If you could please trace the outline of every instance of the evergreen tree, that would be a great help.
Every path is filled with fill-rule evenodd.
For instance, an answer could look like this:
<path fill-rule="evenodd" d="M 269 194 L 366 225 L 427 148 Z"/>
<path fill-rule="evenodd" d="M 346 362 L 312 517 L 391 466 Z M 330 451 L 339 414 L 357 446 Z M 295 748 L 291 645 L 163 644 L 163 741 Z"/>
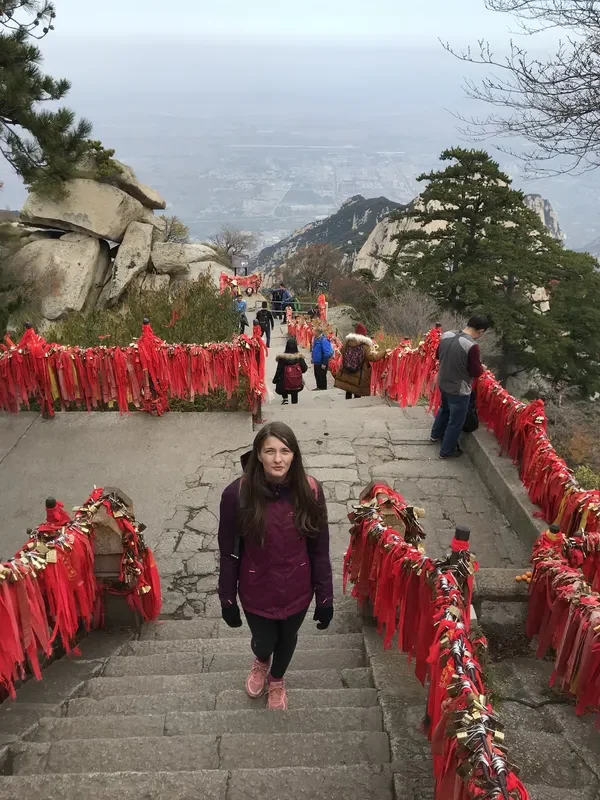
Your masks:
<path fill-rule="evenodd" d="M 556 278 L 550 284 L 550 309 L 542 321 L 547 326 L 543 336 L 535 345 L 536 364 L 541 373 L 551 378 L 559 390 L 572 386 L 578 386 L 585 395 L 592 396 L 600 391 L 600 275 L 596 259 L 588 254 L 563 249 L 556 273 Z"/>
<path fill-rule="evenodd" d="M 70 87 L 69 81 L 62 79 L 56 80 L 39 69 L 43 57 L 35 41 L 43 38 L 54 28 L 55 10 L 54 3 L 43 0 L 0 0 L 0 151 L 28 186 L 47 191 L 60 191 L 60 181 L 76 175 L 76 164 L 88 152 L 102 173 L 112 169 L 110 162 L 111 151 L 104 150 L 99 142 L 89 142 L 91 124 L 85 120 L 75 121 L 75 114 L 65 107 L 51 112 L 42 106 L 48 102 L 63 100 Z"/>
<path fill-rule="evenodd" d="M 519 370 L 535 368 L 555 380 L 569 380 L 587 391 L 600 374 L 597 361 L 590 360 L 585 370 L 576 365 L 590 353 L 592 330 L 600 330 L 600 287 L 592 258 L 566 250 L 549 234 L 536 214 L 525 206 L 523 193 L 512 188 L 510 179 L 484 151 L 453 148 L 442 153 L 441 160 L 451 162 L 445 169 L 420 176 L 419 181 L 427 182 L 426 188 L 408 211 L 395 216 L 405 222 L 404 229 L 394 237 L 397 242 L 396 254 L 388 262 L 387 282 L 415 286 L 433 296 L 441 305 L 461 313 L 478 308 L 492 317 L 503 351 L 498 375 L 503 382 Z M 545 313 L 543 290 L 552 287 L 550 312 Z M 579 314 L 586 319 L 585 325 L 578 325 Z"/>

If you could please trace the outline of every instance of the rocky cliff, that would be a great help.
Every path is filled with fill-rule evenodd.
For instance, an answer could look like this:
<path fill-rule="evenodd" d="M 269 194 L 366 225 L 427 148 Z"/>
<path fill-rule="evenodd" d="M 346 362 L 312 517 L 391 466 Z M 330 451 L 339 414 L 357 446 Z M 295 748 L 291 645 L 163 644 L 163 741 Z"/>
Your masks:
<path fill-rule="evenodd" d="M 530 208 L 539 216 L 542 222 L 550 232 L 555 239 L 562 240 L 566 237 L 561 230 L 556 213 L 548 200 L 537 194 L 527 194 L 525 197 L 525 203 Z"/>
<path fill-rule="evenodd" d="M 392 238 L 402 231 L 419 228 L 418 224 L 408 217 L 394 222 L 390 218 L 385 218 L 375 227 L 360 251 L 354 259 L 352 267 L 353 271 L 364 270 L 370 270 L 378 280 L 385 275 L 387 267 L 382 259 L 393 255 L 396 248 L 396 243 Z M 537 214 L 555 239 L 563 240 L 564 236 L 560 228 L 557 217 L 550 203 L 539 195 L 525 195 L 525 202 Z M 428 225 L 426 231 L 432 231 L 438 229 L 445 223 L 435 222 Z"/>
<path fill-rule="evenodd" d="M 226 270 L 210 257 L 215 253 L 207 246 L 164 242 L 165 220 L 153 213 L 166 207 L 166 201 L 152 188 L 140 183 L 130 167 L 117 161 L 120 170 L 113 178 L 98 180 L 82 164 L 81 176 L 66 182 L 61 197 L 48 197 L 30 193 L 16 225 L 20 246 L 16 253 L 5 260 L 1 266 L 7 273 L 20 278 L 39 289 L 41 321 L 59 319 L 71 312 L 117 305 L 131 287 L 143 291 L 165 288 L 178 282 L 197 279 L 201 274 L 209 274 L 218 286 L 219 273 Z"/>
<path fill-rule="evenodd" d="M 309 245 L 328 243 L 342 250 L 347 259 L 353 260 L 377 224 L 394 210 L 404 207 L 384 197 L 374 198 L 365 198 L 359 194 L 345 201 L 336 213 L 322 220 L 315 221 L 298 230 L 276 244 L 262 250 L 252 262 L 252 269 L 268 272 L 278 269 L 297 251 Z"/>

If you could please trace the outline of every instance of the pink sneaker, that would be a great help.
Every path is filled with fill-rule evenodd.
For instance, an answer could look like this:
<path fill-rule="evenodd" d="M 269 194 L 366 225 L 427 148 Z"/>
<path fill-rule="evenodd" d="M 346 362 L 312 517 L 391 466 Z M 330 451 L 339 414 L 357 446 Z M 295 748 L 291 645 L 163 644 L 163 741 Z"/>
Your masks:
<path fill-rule="evenodd" d="M 270 662 L 264 663 L 255 658 L 251 670 L 245 685 L 247 693 L 251 698 L 259 698 L 266 692 L 266 680 L 270 665 Z"/>
<path fill-rule="evenodd" d="M 285 688 L 284 680 L 274 681 L 268 681 L 268 690 L 267 709 L 272 710 L 288 710 L 288 705 L 287 694 Z"/>

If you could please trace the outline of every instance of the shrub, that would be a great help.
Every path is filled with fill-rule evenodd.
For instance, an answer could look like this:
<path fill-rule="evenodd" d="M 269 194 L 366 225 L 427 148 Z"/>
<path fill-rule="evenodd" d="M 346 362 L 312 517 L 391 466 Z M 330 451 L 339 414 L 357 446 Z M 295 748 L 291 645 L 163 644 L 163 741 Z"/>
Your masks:
<path fill-rule="evenodd" d="M 164 231 L 160 232 L 156 231 L 155 239 L 162 242 L 184 244 L 189 243 L 189 228 L 175 215 L 171 216 L 161 215 L 160 218 L 164 224 Z"/>
<path fill-rule="evenodd" d="M 127 346 L 141 334 L 143 317 L 149 318 L 155 333 L 166 341 L 202 344 L 207 342 L 230 341 L 237 329 L 237 317 L 228 294 L 219 295 L 209 277 L 201 277 L 197 281 L 181 284 L 176 288 L 147 293 L 131 292 L 126 307 L 117 310 L 109 309 L 75 313 L 45 330 L 44 335 L 47 341 L 80 346 L 112 345 Z"/>
<path fill-rule="evenodd" d="M 583 489 L 589 490 L 600 489 L 600 473 L 596 472 L 589 467 L 584 465 L 581 465 L 574 470 L 575 477 Z"/>

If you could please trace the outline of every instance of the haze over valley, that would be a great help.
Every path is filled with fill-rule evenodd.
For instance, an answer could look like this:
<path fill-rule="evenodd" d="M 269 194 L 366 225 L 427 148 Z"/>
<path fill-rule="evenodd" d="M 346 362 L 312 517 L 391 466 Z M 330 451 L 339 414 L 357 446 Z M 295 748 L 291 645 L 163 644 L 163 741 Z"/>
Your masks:
<path fill-rule="evenodd" d="M 168 214 L 176 214 L 189 226 L 192 238 L 202 240 L 226 224 L 258 233 L 261 247 L 273 243 L 310 221 L 332 214 L 347 198 L 358 194 L 405 203 L 418 194 L 417 175 L 436 166 L 441 149 L 465 142 L 451 113 L 486 112 L 465 98 L 461 85 L 465 74 L 482 75 L 481 71 L 458 62 L 430 37 L 426 43 L 386 40 L 385 44 L 328 42 L 295 43 L 208 39 L 190 32 L 158 38 L 147 35 L 68 33 L 58 31 L 42 43 L 47 71 L 73 80 L 67 104 L 94 123 L 94 134 L 168 200 Z M 596 196 L 598 179 L 596 173 L 525 181 L 520 162 L 494 150 L 492 142 L 484 144 L 525 192 L 541 194 L 552 203 L 570 247 L 581 248 L 600 235 Z M 2 203 L 9 208 L 21 207 L 26 191 L 4 163 Z"/>

